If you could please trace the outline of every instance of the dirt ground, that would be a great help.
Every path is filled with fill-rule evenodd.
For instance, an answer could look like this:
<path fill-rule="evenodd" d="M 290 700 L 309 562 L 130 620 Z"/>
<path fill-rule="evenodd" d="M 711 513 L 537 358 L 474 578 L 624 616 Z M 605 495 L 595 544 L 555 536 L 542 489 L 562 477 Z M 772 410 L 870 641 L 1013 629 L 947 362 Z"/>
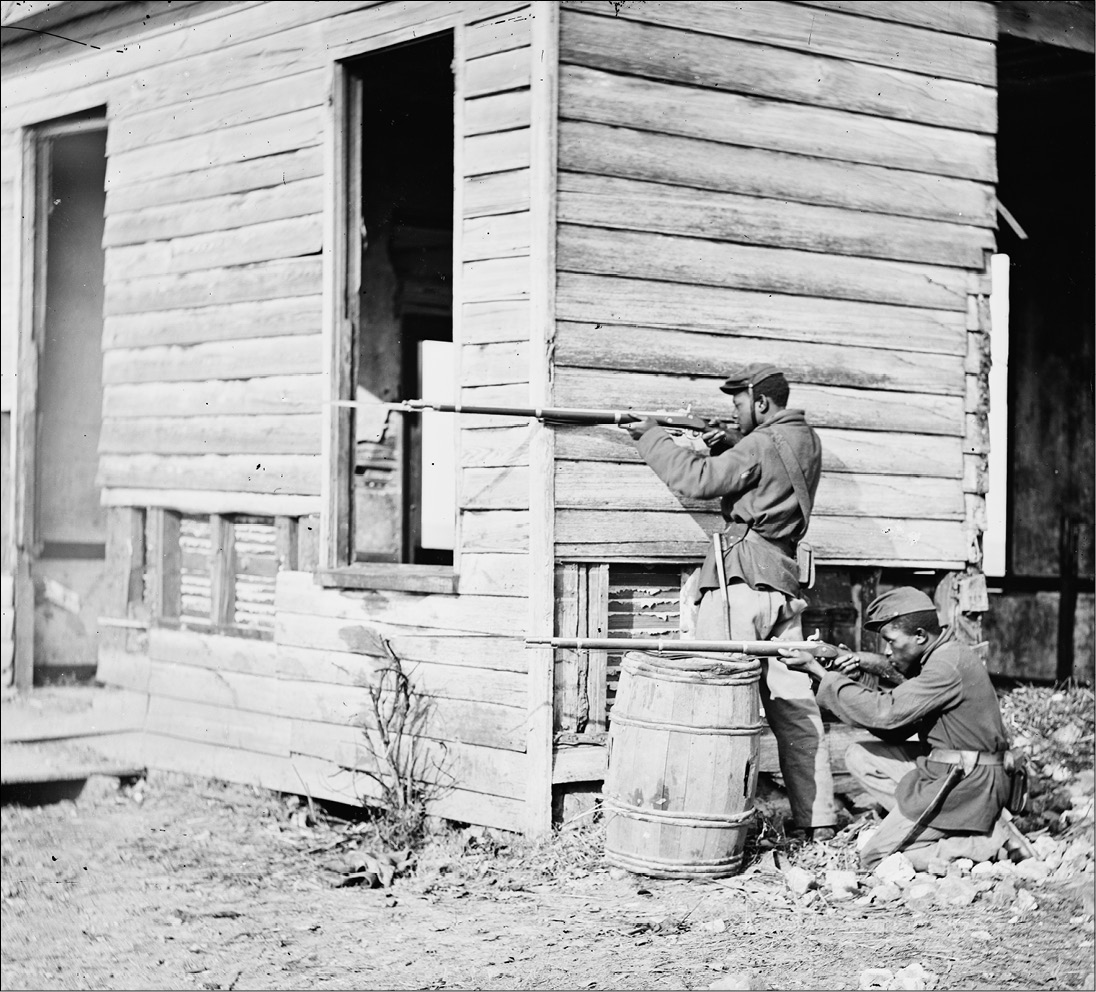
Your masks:
<path fill-rule="evenodd" d="M 794 898 L 776 867 L 792 862 L 817 869 L 852 866 L 852 847 L 799 843 L 762 851 L 753 837 L 748 871 L 722 882 L 657 881 L 607 868 L 601 856 L 602 829 L 587 816 L 540 844 L 473 829 L 440 831 L 386 889 L 344 884 L 363 863 L 346 823 L 289 797 L 217 782 L 155 772 L 133 783 L 95 775 L 76 798 L 39 806 L 5 804 L 2 813 L 2 983 L 6 989 L 703 989 L 856 989 L 865 969 L 919 966 L 935 975 L 939 989 L 1092 989 L 1093 925 L 1075 893 L 1044 885 L 1033 890 L 1039 908 L 1021 914 L 980 901 L 964 908 L 934 907 L 921 913 L 904 905 Z"/>

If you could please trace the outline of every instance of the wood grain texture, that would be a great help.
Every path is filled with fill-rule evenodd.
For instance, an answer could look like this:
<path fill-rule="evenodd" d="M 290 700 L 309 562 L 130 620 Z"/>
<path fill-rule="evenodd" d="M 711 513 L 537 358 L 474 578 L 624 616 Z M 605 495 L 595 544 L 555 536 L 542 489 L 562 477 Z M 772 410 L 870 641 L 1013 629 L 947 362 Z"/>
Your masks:
<path fill-rule="evenodd" d="M 714 141 L 567 119 L 560 124 L 560 169 L 588 173 L 845 208 L 860 211 L 932 219 L 992 228 L 996 225 L 996 208 L 991 184 L 864 164 L 854 164 L 760 148 L 740 147 Z"/>
<path fill-rule="evenodd" d="M 560 75 L 560 111 L 563 118 L 619 126 L 799 154 L 989 182 L 996 179 L 994 145 L 992 136 L 899 121 L 890 121 L 842 111 L 769 101 L 713 90 L 689 88 L 573 66 L 563 66 Z"/>
<path fill-rule="evenodd" d="M 885 218 L 865 212 L 736 194 L 577 173 L 561 174 L 558 211 L 561 222 L 622 230 L 657 232 L 751 245 L 788 248 L 831 254 L 907 261 L 966 268 L 981 268 L 984 254 L 994 243 L 992 231 L 979 227 L 892 216 Z"/>
<path fill-rule="evenodd" d="M 825 57 L 713 34 L 698 33 L 695 27 L 723 25 L 718 15 L 694 19 L 694 29 L 665 27 L 655 22 L 659 9 L 655 7 L 654 16 L 645 22 L 565 11 L 562 20 L 561 61 L 627 75 L 717 89 L 756 97 L 851 111 L 882 117 L 987 133 L 995 131 L 996 107 L 994 90 L 987 86 Z"/>
<path fill-rule="evenodd" d="M 316 414 L 321 408 L 321 375 L 300 375 L 296 376 L 273 376 L 242 380 L 208 380 L 197 382 L 122 384 L 104 387 L 102 412 L 104 420 L 111 418 L 146 417 L 152 412 L 161 417 L 268 414 Z"/>
<path fill-rule="evenodd" d="M 104 454 L 200 454 L 205 453 L 262 455 L 283 454 L 320 454 L 321 417 L 317 414 L 280 415 L 157 417 L 109 419 L 102 423 L 98 450 Z"/>
<path fill-rule="evenodd" d="M 832 10 L 784 2 L 770 2 L 761 6 L 749 0 L 712 0 L 702 3 L 683 3 L 666 0 L 617 8 L 600 0 L 587 2 L 568 0 L 565 9 L 594 12 L 744 40 L 851 61 L 988 85 L 995 84 L 994 46 L 987 37 L 943 37 L 936 31 L 897 22 L 887 23 Z M 983 11 L 982 31 L 987 30 Z"/>
<path fill-rule="evenodd" d="M 829 343 L 959 355 L 965 352 L 965 317 L 957 311 L 898 306 L 865 301 L 839 300 L 632 278 L 621 275 L 608 276 L 563 272 L 559 274 L 557 317 L 561 320 L 631 326 L 652 326 L 776 340 Z"/>
<path fill-rule="evenodd" d="M 985 2 L 966 2 L 957 4 L 948 0 L 865 0 L 799 0 L 806 5 L 927 28 L 937 31 L 996 41 L 997 25 L 992 4 Z"/>
<path fill-rule="evenodd" d="M 137 455 L 105 455 L 100 456 L 97 484 L 103 487 L 166 489 L 184 489 L 199 482 L 202 487 L 226 492 L 313 495 L 320 494 L 321 467 L 319 455 L 273 455 L 269 456 L 206 454 L 192 455 L 160 455 L 144 453 Z"/>
<path fill-rule="evenodd" d="M 558 240 L 559 270 L 604 275 L 627 275 L 633 279 L 649 279 L 832 299 L 858 300 L 937 309 L 966 310 L 966 274 L 962 269 L 828 255 L 819 253 L 731 244 L 700 239 L 560 224 Z"/>
<path fill-rule="evenodd" d="M 530 126 L 530 106 L 528 89 L 524 88 L 468 100 L 464 104 L 463 133 L 467 136 L 485 134 Z"/>
<path fill-rule="evenodd" d="M 464 54 L 466 59 L 470 60 L 491 54 L 528 46 L 530 42 L 531 33 L 530 29 L 531 9 L 529 5 L 515 5 L 514 9 L 499 13 L 489 18 L 470 23 L 465 28 Z"/>
<path fill-rule="evenodd" d="M 528 210 L 530 205 L 529 180 L 529 169 L 524 167 L 496 173 L 471 175 L 465 178 L 463 184 L 463 211 L 466 218 Z"/>
<path fill-rule="evenodd" d="M 282 376 L 298 374 L 319 374 L 321 370 L 321 346 L 319 333 L 253 340 L 239 339 L 234 341 L 106 350 L 103 361 L 103 384 L 196 381 L 207 380 L 212 369 L 224 378 L 236 380 L 267 376 Z"/>
<path fill-rule="evenodd" d="M 489 54 L 465 62 L 464 88 L 466 98 L 473 98 L 512 90 L 528 88 L 530 83 L 531 56 L 529 48 L 515 48 Z"/>

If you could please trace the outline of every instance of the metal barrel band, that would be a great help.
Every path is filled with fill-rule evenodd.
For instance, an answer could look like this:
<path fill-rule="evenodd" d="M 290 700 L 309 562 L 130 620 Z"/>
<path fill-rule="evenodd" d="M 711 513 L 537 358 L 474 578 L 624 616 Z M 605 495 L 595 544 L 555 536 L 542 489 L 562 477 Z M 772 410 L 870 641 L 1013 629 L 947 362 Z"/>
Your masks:
<path fill-rule="evenodd" d="M 760 682 L 760 669 L 742 674 L 722 674 L 695 669 L 692 673 L 671 673 L 655 667 L 633 662 L 625 662 L 625 667 L 628 672 L 636 676 L 666 682 L 690 683 L 711 686 L 724 686 L 743 685 Z"/>
<path fill-rule="evenodd" d="M 623 801 L 618 797 L 609 795 L 603 798 L 603 808 L 605 812 L 636 820 L 686 826 L 695 826 L 709 828 L 721 828 L 745 825 L 754 819 L 756 811 L 751 809 L 739 814 L 710 814 L 643 809 Z"/>
<path fill-rule="evenodd" d="M 745 725 L 738 727 L 715 727 L 675 724 L 663 722 L 643 720 L 614 712 L 611 718 L 614 725 L 621 726 L 627 726 L 662 731 L 669 731 L 700 735 L 727 736 L 744 736 L 759 735 L 764 727 L 760 724 Z"/>
<path fill-rule="evenodd" d="M 653 877 L 672 878 L 714 878 L 737 874 L 743 865 L 744 857 L 742 853 L 717 861 L 692 863 L 675 861 L 651 857 L 638 857 L 614 850 L 606 849 L 606 860 L 614 866 Z"/>

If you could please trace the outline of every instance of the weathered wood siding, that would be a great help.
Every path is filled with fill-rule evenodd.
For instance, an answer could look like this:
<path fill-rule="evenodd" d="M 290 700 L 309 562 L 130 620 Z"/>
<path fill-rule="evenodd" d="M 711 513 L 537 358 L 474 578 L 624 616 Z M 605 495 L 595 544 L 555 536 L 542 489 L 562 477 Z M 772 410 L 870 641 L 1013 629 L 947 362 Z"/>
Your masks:
<path fill-rule="evenodd" d="M 152 627 L 145 657 L 123 651 L 127 637 L 114 637 L 102 657 L 101 678 L 149 693 L 148 761 L 349 802 L 370 789 L 367 778 L 348 770 L 367 760 L 358 723 L 381 637 L 390 642 L 433 711 L 424 738 L 448 788 L 433 809 L 458 819 L 521 830 L 528 786 L 526 629 L 529 585 L 528 496 L 494 484 L 472 465 L 505 470 L 528 463 L 527 427 L 482 423 L 464 433 L 459 595 L 341 592 L 317 587 L 303 570 L 274 573 L 268 547 L 274 522 L 321 510 L 324 373 L 322 343 L 326 132 L 332 62 L 442 30 L 456 31 L 458 267 L 453 304 L 464 398 L 529 401 L 531 8 L 515 2 L 343 2 L 211 3 L 124 5 L 65 24 L 65 35 L 86 45 L 38 36 L 5 47 L 0 221 L 4 224 L 5 398 L 19 281 L 9 231 L 17 228 L 20 129 L 68 113 L 105 105 L 108 135 L 103 416 L 100 475 L 106 501 L 120 508 L 160 506 L 192 515 L 256 514 L 251 552 L 256 588 L 235 592 L 236 623 L 272 629 L 269 641 Z M 197 524 L 183 534 L 182 619 L 206 617 L 217 578 L 204 571 L 210 540 Z"/>
<path fill-rule="evenodd" d="M 989 3 L 832 4 L 709 2 L 614 4 L 592 0 L 562 4 L 561 27 L 557 330 L 554 401 L 561 405 L 657 408 L 689 403 L 702 413 L 730 410 L 717 387 L 730 364 L 769 359 L 788 369 L 794 406 L 804 407 L 824 440 L 824 470 L 811 537 L 826 562 L 949 567 L 968 562 L 972 519 L 964 498 L 969 282 L 994 244 L 995 16 Z M 641 462 L 622 431 L 607 428 L 559 431 L 557 445 L 557 554 L 574 560 L 702 555 L 712 507 L 675 498 Z"/>

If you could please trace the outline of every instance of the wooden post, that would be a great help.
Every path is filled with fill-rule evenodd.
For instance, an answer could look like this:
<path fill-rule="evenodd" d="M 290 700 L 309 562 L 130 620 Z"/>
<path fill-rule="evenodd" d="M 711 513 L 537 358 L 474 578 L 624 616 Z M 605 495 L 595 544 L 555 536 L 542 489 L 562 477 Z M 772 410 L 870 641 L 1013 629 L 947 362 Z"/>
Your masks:
<path fill-rule="evenodd" d="M 555 325 L 559 9 L 556 2 L 534 4 L 531 8 L 531 157 L 530 180 L 531 225 L 530 294 L 530 401 L 533 406 L 551 406 L 551 356 L 554 345 Z M 555 435 L 552 429 L 539 423 L 531 427 L 530 456 L 530 566 L 529 631 L 532 636 L 550 634 L 554 620 Z M 552 820 L 553 700 L 554 652 L 548 646 L 528 651 L 529 669 L 527 739 L 528 775 L 526 801 L 526 833 L 535 835 L 550 832 Z"/>
<path fill-rule="evenodd" d="M 145 514 L 142 509 L 129 507 L 108 507 L 106 513 L 106 581 L 110 591 L 103 601 L 108 617 L 129 619 L 144 602 L 145 534 Z M 98 632 L 98 646 L 101 654 L 104 650 L 125 650 L 135 635 L 123 628 L 105 628 Z"/>
<path fill-rule="evenodd" d="M 278 516 L 275 520 L 275 538 L 276 554 L 279 570 L 285 570 L 296 571 L 298 564 L 298 521 L 296 517 Z"/>
<path fill-rule="evenodd" d="M 1060 683 L 1072 679 L 1074 666 L 1074 633 L 1077 596 L 1077 551 L 1078 547 L 1076 521 L 1064 513 L 1060 519 L 1059 550 L 1059 572 L 1060 578 L 1057 646 L 1057 663 L 1056 678 Z"/>
<path fill-rule="evenodd" d="M 589 713 L 586 734 L 604 733 L 608 728 L 607 711 L 607 690 L 608 650 L 588 650 L 588 669 L 587 674 Z M 587 637 L 608 637 L 609 565 L 605 563 L 590 565 L 587 574 Z"/>
<path fill-rule="evenodd" d="M 146 583 L 151 617 L 155 620 L 162 619 L 177 619 L 181 613 L 181 587 L 180 514 L 160 507 L 151 507 L 147 513 L 147 532 L 146 545 L 148 550 Z"/>
<path fill-rule="evenodd" d="M 210 589 L 211 611 L 210 619 L 213 626 L 219 628 L 233 625 L 235 620 L 237 558 L 236 554 L 234 521 L 231 517 L 215 514 L 210 517 L 210 567 L 211 585 Z"/>

